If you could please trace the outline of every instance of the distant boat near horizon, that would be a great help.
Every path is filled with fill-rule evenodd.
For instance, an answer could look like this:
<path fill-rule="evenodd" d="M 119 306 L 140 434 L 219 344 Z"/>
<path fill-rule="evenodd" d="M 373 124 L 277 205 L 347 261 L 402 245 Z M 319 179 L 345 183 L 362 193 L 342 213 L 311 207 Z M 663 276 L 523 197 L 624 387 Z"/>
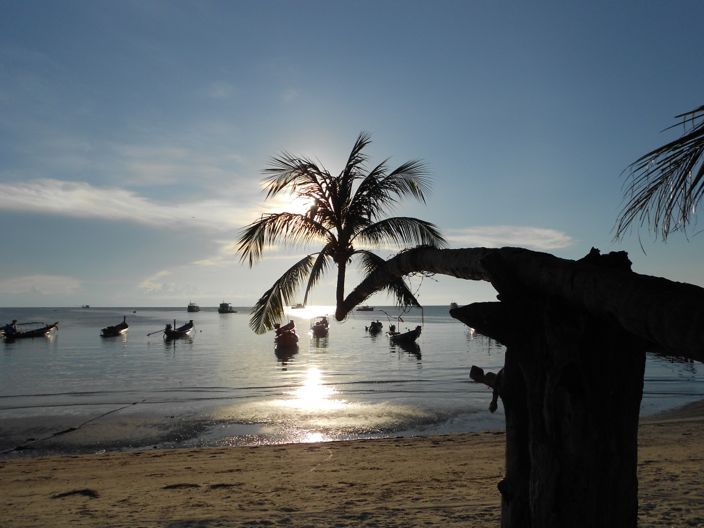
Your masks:
<path fill-rule="evenodd" d="M 189 303 L 187 307 L 187 312 L 198 312 L 200 311 L 200 307 L 197 304 L 193 302 L 189 302 Z"/>
<path fill-rule="evenodd" d="M 219 305 L 218 309 L 218 313 L 222 314 L 233 313 L 237 313 L 237 310 L 233 309 L 230 303 L 223 302 Z"/>
<path fill-rule="evenodd" d="M 356 311 L 373 311 L 376 309 L 372 306 L 367 305 L 363 305 L 356 308 Z"/>
<path fill-rule="evenodd" d="M 296 303 L 296 304 L 291 306 L 291 309 L 301 309 L 305 308 L 305 305 L 302 303 Z"/>

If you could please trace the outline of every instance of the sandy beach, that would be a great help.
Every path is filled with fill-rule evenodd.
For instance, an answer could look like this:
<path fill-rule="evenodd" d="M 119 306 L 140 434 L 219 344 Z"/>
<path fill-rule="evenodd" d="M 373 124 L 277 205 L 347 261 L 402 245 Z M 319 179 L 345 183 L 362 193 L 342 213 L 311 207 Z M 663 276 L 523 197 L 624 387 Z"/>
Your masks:
<path fill-rule="evenodd" d="M 182 449 L 35 458 L 11 458 L 0 460 L 0 526 L 7 527 L 70 526 L 210 527 L 231 526 L 455 526 L 496 527 L 500 518 L 500 496 L 496 486 L 503 474 L 504 434 L 487 432 L 428 437 L 232 448 Z M 639 461 L 640 502 L 639 525 L 645 527 L 704 526 L 704 493 L 700 484 L 704 468 L 703 418 L 704 406 L 702 402 L 646 420 L 641 423 Z"/>

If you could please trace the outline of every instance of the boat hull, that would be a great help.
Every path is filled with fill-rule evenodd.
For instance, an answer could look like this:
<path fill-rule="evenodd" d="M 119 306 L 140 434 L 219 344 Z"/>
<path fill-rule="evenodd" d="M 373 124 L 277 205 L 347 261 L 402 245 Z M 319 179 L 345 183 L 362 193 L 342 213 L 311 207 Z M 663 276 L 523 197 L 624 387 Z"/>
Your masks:
<path fill-rule="evenodd" d="M 164 340 L 172 340 L 190 337 L 194 331 L 194 326 L 191 322 L 184 325 L 175 329 L 169 329 L 164 331 Z"/>
<path fill-rule="evenodd" d="M 121 328 L 117 326 L 114 327 L 106 327 L 101 330 L 101 337 L 116 337 L 124 335 L 129 331 L 127 326 Z"/>
<path fill-rule="evenodd" d="M 416 339 L 420 336 L 421 332 L 421 327 L 417 326 L 414 330 L 402 333 L 390 334 L 390 340 L 392 344 L 397 344 L 401 345 L 415 343 Z"/>
<path fill-rule="evenodd" d="M 277 348 L 282 347 L 290 347 L 297 346 L 299 338 L 297 334 L 293 332 L 285 332 L 275 337 L 275 344 Z"/>
<path fill-rule="evenodd" d="M 19 332 L 11 334 L 5 334 L 4 339 L 8 341 L 18 339 L 41 337 L 45 337 L 53 330 L 58 327 L 58 321 L 56 323 L 49 325 L 36 329 L 23 332 Z"/>
<path fill-rule="evenodd" d="M 313 336 L 317 338 L 327 337 L 329 333 L 329 329 L 326 327 L 319 326 L 317 327 L 315 326 L 311 328 L 311 329 Z"/>

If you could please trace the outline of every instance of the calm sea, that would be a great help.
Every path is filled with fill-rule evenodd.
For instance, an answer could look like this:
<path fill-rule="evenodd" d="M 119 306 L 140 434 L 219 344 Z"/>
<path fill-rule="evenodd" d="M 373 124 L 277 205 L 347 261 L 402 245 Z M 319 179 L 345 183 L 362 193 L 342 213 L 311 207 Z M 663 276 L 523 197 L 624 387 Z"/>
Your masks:
<path fill-rule="evenodd" d="M 474 364 L 495 372 L 503 365 L 504 347 L 485 337 L 471 334 L 465 326 L 451 318 L 445 305 L 403 315 L 402 330 L 423 323 L 417 349 L 408 351 L 390 344 L 387 335 L 369 336 L 364 327 L 378 318 L 387 330 L 389 322 L 397 324 L 398 308 L 388 307 L 372 312 L 354 312 L 341 324 L 332 319 L 328 338 L 316 339 L 309 335 L 310 317 L 332 312 L 332 306 L 289 311 L 300 335 L 299 352 L 289 357 L 276 356 L 272 334 L 256 335 L 248 328 L 249 308 L 239 308 L 236 314 L 218 314 L 214 307 L 193 314 L 181 308 L 92 308 L 0 309 L 1 324 L 10 320 L 59 322 L 59 331 L 51 337 L 21 340 L 0 344 L 0 450 L 3 454 L 89 452 L 132 448 L 249 445 L 444 433 L 503 429 L 504 419 L 501 405 L 495 415 L 488 412 L 491 390 L 468 379 L 469 369 Z M 656 356 L 648 356 L 642 414 L 650 414 L 704 397 L 704 370 L 700 364 L 670 361 Z M 197 329 L 192 339 L 164 342 L 160 334 L 147 336 L 169 322 L 181 324 L 193 318 Z M 127 336 L 101 339 L 100 328 L 119 323 L 125 315 L 130 326 Z M 18 445 L 28 450 L 12 451 Z"/>

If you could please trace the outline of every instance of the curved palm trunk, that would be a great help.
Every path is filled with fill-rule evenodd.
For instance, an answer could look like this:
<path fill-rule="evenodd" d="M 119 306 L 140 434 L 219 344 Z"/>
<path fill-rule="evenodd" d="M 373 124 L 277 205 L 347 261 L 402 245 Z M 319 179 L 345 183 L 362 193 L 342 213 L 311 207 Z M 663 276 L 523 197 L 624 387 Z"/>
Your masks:
<path fill-rule="evenodd" d="M 690 359 L 704 360 L 704 288 L 632 273 L 625 252 L 600 256 L 596 250 L 577 262 L 519 248 L 443 250 L 420 248 L 399 254 L 369 276 L 337 307 L 336 318 L 341 319 L 354 307 L 390 281 L 412 272 L 429 272 L 491 282 L 499 293 L 499 303 L 478 303 L 450 311 L 452 316 L 507 345 L 504 367 L 497 376 L 488 376 L 473 366 L 472 379 L 492 386 L 503 403 L 506 416 L 506 478 L 498 485 L 502 496 L 502 527 L 636 527 L 637 521 L 637 433 L 646 349 L 661 348 Z"/>
<path fill-rule="evenodd" d="M 492 283 L 502 299 L 512 295 L 532 295 L 551 296 L 594 316 L 613 321 L 625 331 L 671 354 L 704 362 L 704 291 L 701 287 L 631 272 L 626 266 L 619 266 L 619 261 L 628 260 L 624 253 L 590 257 L 575 261 L 525 249 L 508 247 L 496 249 L 486 248 L 450 249 L 418 248 L 404 252 L 391 259 L 362 281 L 337 307 L 336 318 L 340 321 L 354 307 L 393 280 L 413 272 L 426 272 L 443 274 L 471 280 L 484 280 Z"/>
<path fill-rule="evenodd" d="M 338 262 L 338 270 L 336 290 L 336 300 L 337 306 L 340 306 L 344 300 L 344 291 L 346 272 L 346 260 L 342 260 L 341 262 Z"/>

